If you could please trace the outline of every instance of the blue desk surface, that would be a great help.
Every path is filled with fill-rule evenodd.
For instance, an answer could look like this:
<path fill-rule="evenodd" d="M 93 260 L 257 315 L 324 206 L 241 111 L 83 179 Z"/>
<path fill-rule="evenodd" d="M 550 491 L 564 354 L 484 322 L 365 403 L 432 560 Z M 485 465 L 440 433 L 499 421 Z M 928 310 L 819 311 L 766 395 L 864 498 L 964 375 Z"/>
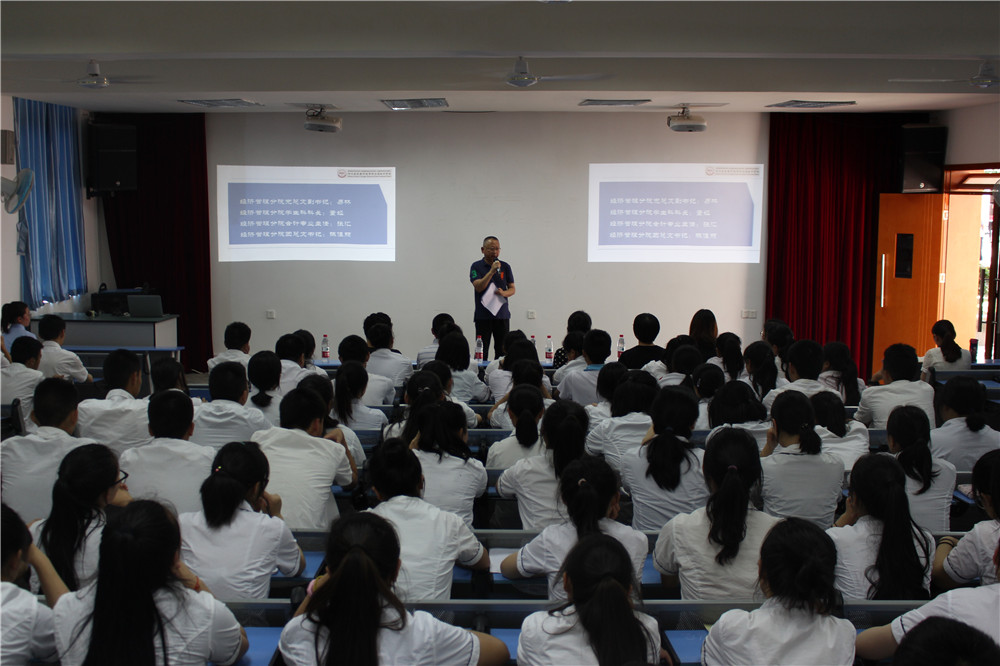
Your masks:
<path fill-rule="evenodd" d="M 641 584 L 648 585 L 659 585 L 661 582 L 660 574 L 656 571 L 652 561 L 652 554 L 648 554 L 643 569 Z M 453 574 L 453 582 L 464 582 L 466 583 L 471 581 L 472 571 L 463 567 L 455 566 Z M 510 585 L 515 582 L 506 578 L 501 573 L 493 573 L 494 584 Z M 520 579 L 521 581 L 528 580 L 535 582 L 544 583 L 546 578 L 532 578 L 530 579 Z"/>
<path fill-rule="evenodd" d="M 708 632 L 703 630 L 670 630 L 665 632 L 666 638 L 670 643 L 680 660 L 681 665 L 696 664 L 701 664 L 701 649 Z"/>
<path fill-rule="evenodd" d="M 511 661 L 516 661 L 520 629 L 510 628 L 506 629 L 494 628 L 490 630 L 490 634 L 495 637 L 500 639 L 507 646 Z"/>
<path fill-rule="evenodd" d="M 283 627 L 245 627 L 249 643 L 248 652 L 237 662 L 235 666 L 268 666 L 277 647 Z"/>

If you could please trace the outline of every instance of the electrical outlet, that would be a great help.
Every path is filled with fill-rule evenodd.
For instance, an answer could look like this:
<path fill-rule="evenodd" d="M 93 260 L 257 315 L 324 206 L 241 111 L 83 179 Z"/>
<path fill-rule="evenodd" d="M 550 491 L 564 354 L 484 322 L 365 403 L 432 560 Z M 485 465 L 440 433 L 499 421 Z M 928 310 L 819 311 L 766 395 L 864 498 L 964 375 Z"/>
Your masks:
<path fill-rule="evenodd" d="M 536 311 L 532 309 L 528 309 L 526 315 L 527 319 L 531 320 L 536 319 Z"/>
<path fill-rule="evenodd" d="M 276 311 L 272 309 L 270 309 L 265 311 L 266 320 L 267 319 L 272 319 L 270 320 L 276 319 Z"/>
<path fill-rule="evenodd" d="M 757 319 L 757 311 L 755 310 L 745 309 L 741 311 L 741 317 L 744 319 Z"/>

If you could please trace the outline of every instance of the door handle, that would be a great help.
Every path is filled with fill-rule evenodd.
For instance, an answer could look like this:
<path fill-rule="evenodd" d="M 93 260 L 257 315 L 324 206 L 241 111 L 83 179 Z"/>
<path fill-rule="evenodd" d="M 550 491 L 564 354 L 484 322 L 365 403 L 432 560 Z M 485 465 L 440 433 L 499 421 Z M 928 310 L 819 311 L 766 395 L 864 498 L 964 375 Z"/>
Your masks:
<path fill-rule="evenodd" d="M 885 300 L 885 272 L 886 254 L 883 253 L 881 260 L 881 286 L 880 307 L 884 308 Z"/>

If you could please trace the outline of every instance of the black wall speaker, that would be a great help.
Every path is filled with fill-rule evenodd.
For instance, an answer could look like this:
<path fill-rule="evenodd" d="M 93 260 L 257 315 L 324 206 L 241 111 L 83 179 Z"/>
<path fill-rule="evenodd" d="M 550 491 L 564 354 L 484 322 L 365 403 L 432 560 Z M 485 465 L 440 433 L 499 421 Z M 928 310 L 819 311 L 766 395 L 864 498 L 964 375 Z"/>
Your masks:
<path fill-rule="evenodd" d="M 903 125 L 902 130 L 901 182 L 900 191 L 904 193 L 927 192 L 941 192 L 943 188 L 944 167 L 947 138 L 947 127 L 926 125 Z"/>
<path fill-rule="evenodd" d="M 135 126 L 93 123 L 89 127 L 88 172 L 87 182 L 89 194 L 96 194 L 137 189 L 137 167 L 136 130 Z"/>

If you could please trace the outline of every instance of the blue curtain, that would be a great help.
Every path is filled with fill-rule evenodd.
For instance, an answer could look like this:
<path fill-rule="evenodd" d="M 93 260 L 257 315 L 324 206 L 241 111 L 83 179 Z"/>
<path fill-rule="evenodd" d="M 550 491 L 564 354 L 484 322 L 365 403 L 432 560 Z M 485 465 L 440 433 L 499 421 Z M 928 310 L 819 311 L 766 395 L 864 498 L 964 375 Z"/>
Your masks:
<path fill-rule="evenodd" d="M 46 302 L 58 302 L 87 291 L 84 229 L 81 205 L 83 186 L 80 165 L 80 142 L 77 112 L 75 108 L 22 99 L 14 97 L 14 109 L 19 169 L 28 168 L 34 171 L 34 188 L 19 213 L 18 232 L 18 252 L 21 257 L 22 298 L 33 310 Z"/>

